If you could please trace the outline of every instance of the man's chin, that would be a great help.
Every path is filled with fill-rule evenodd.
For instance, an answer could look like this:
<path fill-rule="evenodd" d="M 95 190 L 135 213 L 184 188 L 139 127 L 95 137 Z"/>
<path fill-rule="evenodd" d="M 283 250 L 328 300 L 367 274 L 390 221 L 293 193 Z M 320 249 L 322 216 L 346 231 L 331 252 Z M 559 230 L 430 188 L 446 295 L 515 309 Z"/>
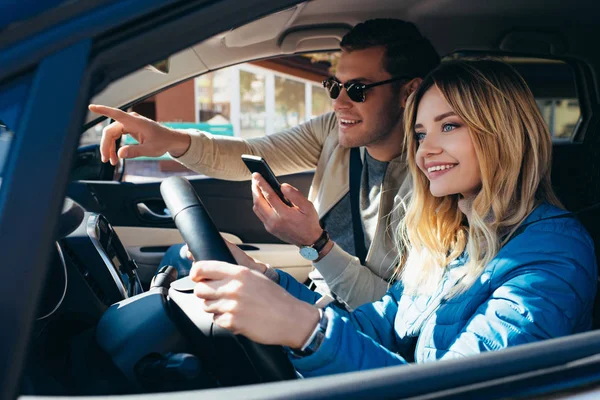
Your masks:
<path fill-rule="evenodd" d="M 364 140 L 359 132 L 353 132 L 351 133 L 347 132 L 343 132 L 340 128 L 338 131 L 338 142 L 341 147 L 345 148 L 349 148 L 360 147 L 365 145 Z"/>

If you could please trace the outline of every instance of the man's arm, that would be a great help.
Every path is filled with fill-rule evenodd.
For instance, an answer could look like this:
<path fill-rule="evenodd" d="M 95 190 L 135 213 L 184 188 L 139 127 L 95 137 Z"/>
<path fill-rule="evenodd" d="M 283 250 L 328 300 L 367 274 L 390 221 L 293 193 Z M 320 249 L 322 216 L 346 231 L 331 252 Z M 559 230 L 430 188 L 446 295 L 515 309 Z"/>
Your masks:
<path fill-rule="evenodd" d="M 321 274 L 332 292 L 354 309 L 364 304 L 373 302 L 382 298 L 389 289 L 389 282 L 376 274 L 368 268 L 360 264 L 359 259 L 346 252 L 339 245 L 334 245 L 327 255 L 314 265 Z M 391 268 L 392 266 L 381 267 L 384 268 Z"/>
<path fill-rule="evenodd" d="M 322 115 L 294 128 L 265 137 L 248 139 L 215 136 L 205 132 L 171 129 L 134 112 L 128 113 L 112 107 L 90 104 L 89 109 L 93 112 L 112 118 L 114 122 L 104 128 L 100 148 L 103 162 L 109 162 L 113 165 L 117 164 L 119 158 L 127 159 L 144 156 L 157 157 L 167 153 L 187 167 L 197 172 L 218 178 L 234 180 L 250 179 L 250 173 L 240 159 L 241 154 L 252 154 L 264 157 L 277 175 L 294 173 L 315 168 L 319 159 L 325 140 L 331 131 L 336 128 L 337 122 L 333 113 Z M 130 134 L 139 144 L 122 146 L 117 152 L 116 141 L 125 134 Z"/>
<path fill-rule="evenodd" d="M 191 137 L 191 143 L 187 152 L 175 159 L 188 168 L 200 173 L 220 179 L 237 180 L 249 179 L 251 175 L 247 168 L 240 158 L 241 154 L 250 154 L 263 157 L 269 164 L 276 175 L 291 174 L 315 168 L 319 159 L 325 141 L 330 131 L 335 128 L 336 121 L 333 114 L 325 114 L 293 128 L 271 135 L 258 138 L 246 139 L 213 135 L 203 132 L 187 132 Z"/>
<path fill-rule="evenodd" d="M 284 241 L 298 246 L 311 245 L 320 237 L 323 230 L 320 225 L 318 216 L 312 203 L 301 194 L 298 190 L 287 184 L 282 184 L 281 188 L 284 195 L 293 203 L 295 207 L 289 207 L 284 204 L 261 176 L 254 175 L 252 185 L 252 189 L 254 208 L 255 213 L 264 224 L 267 231 Z M 353 308 L 381 299 L 388 289 L 388 283 L 369 269 L 361 265 L 358 259 L 343 251 L 337 244 L 314 266 L 321 272 L 332 291 Z"/>

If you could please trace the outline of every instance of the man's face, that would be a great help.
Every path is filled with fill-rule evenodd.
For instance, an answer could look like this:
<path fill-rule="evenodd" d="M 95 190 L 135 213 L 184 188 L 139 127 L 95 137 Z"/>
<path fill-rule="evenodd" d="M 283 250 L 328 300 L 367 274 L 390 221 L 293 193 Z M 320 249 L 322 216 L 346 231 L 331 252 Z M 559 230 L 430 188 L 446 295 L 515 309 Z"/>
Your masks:
<path fill-rule="evenodd" d="M 337 117 L 339 129 L 339 144 L 346 148 L 374 145 L 394 134 L 401 134 L 402 128 L 402 120 L 401 95 L 394 84 L 383 84 L 366 90 L 365 94 L 366 98 L 365 102 L 353 102 L 348 96 L 344 88 L 337 99 L 333 100 L 333 107 Z M 384 68 L 385 47 L 374 47 L 363 50 L 342 51 L 336 74 L 336 78 L 342 83 L 353 82 L 368 84 L 393 78 Z"/>

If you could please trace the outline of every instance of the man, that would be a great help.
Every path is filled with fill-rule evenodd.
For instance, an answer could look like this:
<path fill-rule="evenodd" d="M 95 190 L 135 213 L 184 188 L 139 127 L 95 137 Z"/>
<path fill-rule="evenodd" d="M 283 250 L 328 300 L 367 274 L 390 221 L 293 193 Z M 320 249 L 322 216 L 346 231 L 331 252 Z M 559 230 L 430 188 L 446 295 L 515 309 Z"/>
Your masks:
<path fill-rule="evenodd" d="M 297 127 L 269 136 L 247 140 L 176 131 L 163 127 L 144 117 L 101 106 L 90 106 L 90 110 L 111 117 L 116 121 L 104 130 L 101 145 L 102 159 L 116 165 L 118 157 L 159 156 L 166 152 L 187 167 L 203 174 L 223 179 L 242 180 L 250 176 L 239 155 L 246 153 L 263 156 L 277 175 L 316 169 L 308 200 L 290 185 L 282 184 L 282 192 L 296 207 L 286 207 L 274 194 L 263 179 L 255 175 L 253 181 L 254 210 L 269 232 L 283 240 L 301 247 L 317 269 L 310 275 L 322 292 L 327 290 L 323 278 L 333 294 L 353 308 L 380 299 L 387 290 L 397 256 L 393 235 L 397 222 L 391 212 L 411 189 L 402 147 L 404 138 L 402 115 L 408 97 L 418 86 L 425 75 L 439 64 L 439 57 L 428 40 L 423 37 L 412 23 L 391 19 L 375 19 L 356 25 L 340 42 L 342 50 L 335 77 L 330 78 L 324 83 L 333 101 L 334 112 L 320 116 Z M 360 214 L 357 229 L 353 226 L 350 186 L 351 148 L 360 148 L 359 174 L 355 214 Z M 125 146 L 116 153 L 115 140 L 128 131 L 142 144 L 135 146 Z M 349 261 L 360 252 L 362 246 L 367 249 L 364 266 L 348 267 Z M 359 230 L 363 233 L 364 239 L 354 233 Z M 354 160 L 359 156 L 354 150 Z"/>

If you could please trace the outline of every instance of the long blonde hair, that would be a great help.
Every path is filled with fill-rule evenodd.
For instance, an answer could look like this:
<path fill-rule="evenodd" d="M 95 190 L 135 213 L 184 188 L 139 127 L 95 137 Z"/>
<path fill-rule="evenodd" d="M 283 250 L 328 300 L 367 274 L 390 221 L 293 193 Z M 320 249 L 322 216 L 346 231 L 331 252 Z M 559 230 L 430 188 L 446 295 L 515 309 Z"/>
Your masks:
<path fill-rule="evenodd" d="M 405 148 L 414 186 L 412 194 L 399 227 L 399 245 L 404 251 L 400 267 L 395 273 L 401 277 L 406 293 L 430 293 L 439 285 L 448 264 L 466 251 L 468 259 L 461 271 L 464 276 L 451 292 L 450 297 L 469 288 L 519 225 L 541 201 L 561 206 L 552 189 L 550 177 L 552 144 L 551 137 L 533 96 L 522 77 L 510 66 L 499 61 L 482 60 L 477 61 L 456 61 L 444 63 L 430 74 L 407 103 L 404 117 L 405 129 Z M 458 206 L 459 194 L 435 198 L 430 192 L 428 179 L 418 168 L 416 162 L 417 141 L 414 136 L 414 125 L 420 100 L 427 91 L 435 85 L 447 102 L 468 127 L 481 171 L 482 186 L 479 192 L 473 200 L 468 222 Z"/>

